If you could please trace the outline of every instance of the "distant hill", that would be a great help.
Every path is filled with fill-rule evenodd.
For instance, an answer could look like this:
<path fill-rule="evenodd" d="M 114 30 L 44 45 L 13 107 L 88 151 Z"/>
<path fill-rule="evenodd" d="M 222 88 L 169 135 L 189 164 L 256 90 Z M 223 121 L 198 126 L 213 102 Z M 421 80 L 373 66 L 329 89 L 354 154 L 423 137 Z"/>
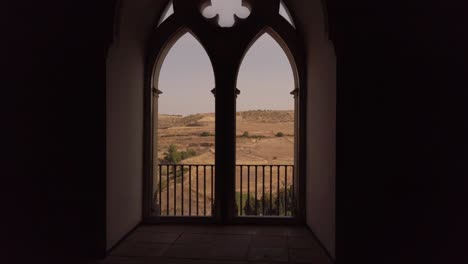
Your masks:
<path fill-rule="evenodd" d="M 179 126 L 198 127 L 206 126 L 215 121 L 215 113 L 203 113 L 201 114 L 196 114 L 187 116 L 177 115 L 172 115 L 160 114 L 159 119 L 158 128 L 162 129 L 172 127 Z M 237 113 L 237 119 L 240 120 L 254 122 L 271 123 L 294 122 L 294 110 L 252 110 L 250 111 L 243 111 Z"/>
<path fill-rule="evenodd" d="M 239 112 L 237 113 L 238 119 L 240 116 L 243 120 L 247 121 L 260 122 L 268 123 L 283 122 L 293 122 L 294 120 L 294 111 L 292 110 L 251 110 L 253 111 L 249 111 Z"/>

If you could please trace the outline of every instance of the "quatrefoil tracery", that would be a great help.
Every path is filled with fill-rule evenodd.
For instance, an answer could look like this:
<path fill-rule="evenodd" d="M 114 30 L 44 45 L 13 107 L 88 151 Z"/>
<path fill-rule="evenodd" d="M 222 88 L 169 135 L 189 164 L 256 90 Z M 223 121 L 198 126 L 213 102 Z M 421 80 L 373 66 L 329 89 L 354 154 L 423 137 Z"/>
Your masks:
<path fill-rule="evenodd" d="M 236 19 L 247 19 L 250 15 L 251 11 L 248 7 L 243 5 L 241 0 L 212 0 L 206 2 L 202 7 L 201 13 L 205 18 L 210 19 L 217 19 L 217 22 L 220 27 L 232 27 L 236 23 Z"/>

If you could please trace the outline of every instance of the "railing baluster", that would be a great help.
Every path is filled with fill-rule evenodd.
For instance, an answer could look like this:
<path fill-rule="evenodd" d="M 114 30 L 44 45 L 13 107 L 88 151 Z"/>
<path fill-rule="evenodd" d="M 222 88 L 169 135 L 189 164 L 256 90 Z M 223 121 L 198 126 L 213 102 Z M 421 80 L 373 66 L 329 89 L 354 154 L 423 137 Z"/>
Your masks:
<path fill-rule="evenodd" d="M 288 206 L 286 205 L 288 205 L 287 192 L 287 179 L 288 175 L 287 170 L 287 166 L 283 166 L 285 167 L 285 216 L 289 215 L 288 214 L 287 210 Z"/>
<path fill-rule="evenodd" d="M 177 169 L 176 165 L 173 165 L 173 166 L 174 188 L 174 216 L 178 215 L 177 214 L 177 213 L 176 192 L 177 194 L 176 190 L 176 188 L 177 180 L 176 182 L 177 177 L 176 173 Z"/>
<path fill-rule="evenodd" d="M 254 195 L 255 199 L 255 215 L 258 215 L 258 211 L 257 198 L 258 191 L 257 186 L 258 188 L 257 184 L 258 186 L 258 180 L 257 175 L 258 177 L 258 173 L 257 169 L 258 167 L 259 166 L 255 165 L 255 197 Z"/>
<path fill-rule="evenodd" d="M 169 199 L 170 201 L 169 192 L 170 179 L 169 170 L 169 165 L 167 165 L 166 168 L 167 182 L 166 187 L 167 185 L 167 198 L 166 202 L 167 206 L 167 210 L 166 213 L 168 217 L 169 215 Z"/>
<path fill-rule="evenodd" d="M 280 166 L 277 166 L 277 214 L 279 217 L 280 213 Z"/>
<path fill-rule="evenodd" d="M 272 191 L 273 187 L 272 180 L 272 171 L 273 167 L 274 166 L 270 165 L 270 215 L 273 211 L 273 200 Z"/>
<path fill-rule="evenodd" d="M 263 189 L 262 196 L 262 215 L 265 215 L 265 167 L 263 164 L 262 169 L 263 176 L 263 180 L 262 191 Z"/>
<path fill-rule="evenodd" d="M 239 210 L 239 215 L 242 216 L 242 210 L 243 212 L 242 208 L 243 206 L 242 199 L 243 193 L 242 189 L 243 183 L 243 167 L 244 166 L 240 165 L 240 196 L 239 201 L 240 199 Z"/>
<path fill-rule="evenodd" d="M 295 177 L 294 166 L 291 166 L 292 170 L 292 198 L 293 206 L 292 204 L 293 211 L 291 212 L 292 214 L 293 217 L 296 211 L 297 204 L 296 203 L 295 183 Z"/>
<path fill-rule="evenodd" d="M 184 165 L 181 165 L 181 215 L 184 216 Z"/>
<path fill-rule="evenodd" d="M 211 165 L 211 214 L 213 217 L 214 213 L 214 165 Z"/>
<path fill-rule="evenodd" d="M 247 165 L 247 169 L 248 169 L 247 173 L 248 177 L 247 182 L 248 182 L 247 199 L 247 207 L 249 208 L 249 212 L 251 211 L 250 196 L 250 165 Z"/>
<path fill-rule="evenodd" d="M 197 212 L 196 214 L 198 217 L 199 213 L 199 196 L 198 198 L 199 194 L 199 176 L 198 178 L 199 171 L 199 165 L 196 165 L 196 208 Z"/>
<path fill-rule="evenodd" d="M 191 200 L 192 196 L 191 182 L 192 174 L 192 165 L 190 165 L 189 168 L 189 216 L 191 216 L 192 198 Z"/>
<path fill-rule="evenodd" d="M 162 214 L 162 167 L 163 166 L 159 165 L 159 216 L 163 215 Z"/>
<path fill-rule="evenodd" d="M 206 167 L 204 164 L 203 169 L 204 167 L 204 174 L 203 172 L 204 176 L 204 216 L 206 216 Z"/>

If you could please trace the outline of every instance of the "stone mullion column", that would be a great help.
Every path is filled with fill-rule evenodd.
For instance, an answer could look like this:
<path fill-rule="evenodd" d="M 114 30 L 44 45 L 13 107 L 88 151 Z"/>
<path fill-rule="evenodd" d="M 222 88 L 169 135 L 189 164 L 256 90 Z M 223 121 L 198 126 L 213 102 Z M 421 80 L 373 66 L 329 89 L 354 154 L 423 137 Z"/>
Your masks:
<path fill-rule="evenodd" d="M 294 161 L 293 159 L 294 165 L 294 184 L 293 189 L 294 187 L 295 207 L 298 208 L 299 206 L 298 200 L 300 197 L 300 184 L 305 184 L 300 182 L 299 160 L 300 154 L 300 144 L 302 144 L 299 139 L 300 139 L 300 121 L 301 115 L 300 117 L 299 100 L 299 89 L 297 88 L 290 93 L 294 98 Z"/>
<path fill-rule="evenodd" d="M 152 103 L 152 142 L 153 146 L 152 147 L 152 158 L 151 160 L 153 168 L 152 171 L 152 198 L 151 207 L 153 215 L 159 215 L 159 209 L 161 205 L 161 200 L 157 197 L 159 188 L 159 171 L 158 164 L 159 166 L 158 155 L 158 103 L 159 97 L 162 93 L 158 88 L 153 88 L 152 93 L 153 98 Z"/>
<path fill-rule="evenodd" d="M 231 62 L 225 58 L 219 62 L 222 62 L 214 64 L 216 81 L 215 95 L 216 101 L 215 105 L 216 113 L 216 135 L 215 144 L 216 153 L 215 158 L 216 172 L 216 213 L 222 223 L 227 223 L 234 217 L 235 189 L 235 175 L 236 153 L 236 101 L 237 91 L 236 86 L 237 70 L 237 66 L 233 59 Z"/>

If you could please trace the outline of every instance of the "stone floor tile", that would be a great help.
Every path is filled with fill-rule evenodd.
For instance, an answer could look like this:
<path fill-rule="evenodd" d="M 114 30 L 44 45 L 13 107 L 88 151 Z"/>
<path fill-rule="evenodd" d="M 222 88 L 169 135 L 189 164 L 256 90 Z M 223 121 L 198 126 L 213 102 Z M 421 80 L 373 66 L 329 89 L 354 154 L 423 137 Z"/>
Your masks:
<path fill-rule="evenodd" d="M 189 233 L 184 233 L 174 242 L 177 244 L 211 244 L 215 243 L 218 236 L 218 235 L 213 234 L 209 234 Z"/>
<path fill-rule="evenodd" d="M 149 262 L 144 264 L 248 264 L 248 262 L 244 261 L 233 261 L 217 260 L 197 259 L 193 259 L 173 258 L 160 258 L 153 261 L 149 261 Z"/>
<path fill-rule="evenodd" d="M 246 261 L 235 261 L 225 260 L 205 259 L 188 259 L 170 258 L 167 258 L 163 259 L 159 259 L 155 262 L 150 262 L 147 264 L 250 264 Z"/>
<path fill-rule="evenodd" d="M 205 259 L 209 257 L 209 251 L 211 250 L 212 246 L 208 245 L 180 245 L 174 244 L 176 245 L 172 245 L 164 254 L 164 257 L 171 258 L 178 258 L 199 259 Z"/>
<path fill-rule="evenodd" d="M 291 262 L 292 263 L 301 263 L 322 264 L 332 264 L 332 263 L 328 257 L 323 250 L 315 249 L 289 249 L 289 254 Z"/>
<path fill-rule="evenodd" d="M 248 249 L 248 245 L 242 246 L 221 246 L 213 244 L 209 245 L 201 245 L 175 244 L 170 247 L 164 254 L 165 257 L 180 258 L 203 259 L 233 260 L 246 260 Z"/>
<path fill-rule="evenodd" d="M 252 237 L 252 241 L 251 246 L 253 247 L 262 248 L 286 248 L 287 246 L 287 237 L 285 236 L 270 236 L 256 235 Z"/>
<path fill-rule="evenodd" d="M 200 245 L 205 244 L 214 244 L 220 246 L 235 246 L 240 245 L 238 246 L 248 245 L 251 240 L 251 236 L 249 235 L 213 234 L 205 234 L 183 233 L 175 242 L 175 244 L 196 244 Z"/>
<path fill-rule="evenodd" d="M 253 230 L 255 235 L 259 235 L 276 236 L 287 236 L 289 231 L 288 227 L 284 226 L 255 226 L 255 227 L 251 229 Z"/>
<path fill-rule="evenodd" d="M 261 261 L 284 262 L 288 262 L 288 253 L 286 248 L 258 248 L 252 247 L 251 249 L 250 247 L 248 259 L 250 261 Z"/>
<path fill-rule="evenodd" d="M 255 233 L 253 229 L 247 226 L 230 225 L 222 226 L 224 225 L 221 225 L 217 226 L 196 226 L 184 232 L 189 233 L 210 234 L 229 234 L 246 235 L 250 235 Z"/>
<path fill-rule="evenodd" d="M 287 231 L 287 235 L 290 236 L 307 237 L 313 237 L 313 235 L 311 231 L 306 227 L 300 226 L 296 226 L 294 227 L 289 227 Z"/>
<path fill-rule="evenodd" d="M 246 261 L 240 261 L 218 260 L 194 259 L 168 258 L 160 257 L 155 258 L 151 258 L 145 257 L 147 258 L 127 257 L 109 257 L 104 260 L 94 261 L 86 264 L 250 264 Z M 262 263 L 254 263 L 257 264 L 264 264 Z"/>
<path fill-rule="evenodd" d="M 154 232 L 133 232 L 127 239 L 127 241 L 137 243 L 165 243 L 167 244 L 174 243 L 181 234 L 181 232 L 172 232 L 168 233 Z"/>
<path fill-rule="evenodd" d="M 228 244 L 219 246 L 220 245 L 215 246 L 212 252 L 212 259 L 229 260 L 247 260 L 249 249 L 249 245 L 247 244 L 240 245 L 238 244 L 233 244 L 229 245 L 229 242 Z"/>
<path fill-rule="evenodd" d="M 142 257 L 138 257 L 130 256 L 126 257 L 120 256 L 108 256 L 103 264 L 147 264 L 164 263 L 164 261 L 160 261 L 161 257 L 148 257 L 150 256 Z"/>
<path fill-rule="evenodd" d="M 287 238 L 288 242 L 288 248 L 294 248 L 305 249 L 314 248 L 319 249 L 320 247 L 319 243 L 316 240 L 316 239 L 311 236 L 304 237 L 300 236 L 299 237 L 295 236 L 291 236 Z"/>
<path fill-rule="evenodd" d="M 138 227 L 135 231 L 136 232 L 157 232 L 161 233 L 170 232 L 183 232 L 190 229 L 191 227 L 192 226 L 184 225 L 166 225 L 160 224 L 162 225 L 142 225 Z"/>
<path fill-rule="evenodd" d="M 146 258 L 136 257 L 124 257 L 110 256 L 106 258 L 101 260 L 97 260 L 93 262 L 89 263 L 90 264 L 146 264 L 147 262 Z"/>
<path fill-rule="evenodd" d="M 170 244 L 162 244 L 140 243 L 133 243 L 126 241 L 120 245 L 109 254 L 112 256 L 137 257 L 155 257 L 162 256 L 165 251 L 169 248 Z"/>

